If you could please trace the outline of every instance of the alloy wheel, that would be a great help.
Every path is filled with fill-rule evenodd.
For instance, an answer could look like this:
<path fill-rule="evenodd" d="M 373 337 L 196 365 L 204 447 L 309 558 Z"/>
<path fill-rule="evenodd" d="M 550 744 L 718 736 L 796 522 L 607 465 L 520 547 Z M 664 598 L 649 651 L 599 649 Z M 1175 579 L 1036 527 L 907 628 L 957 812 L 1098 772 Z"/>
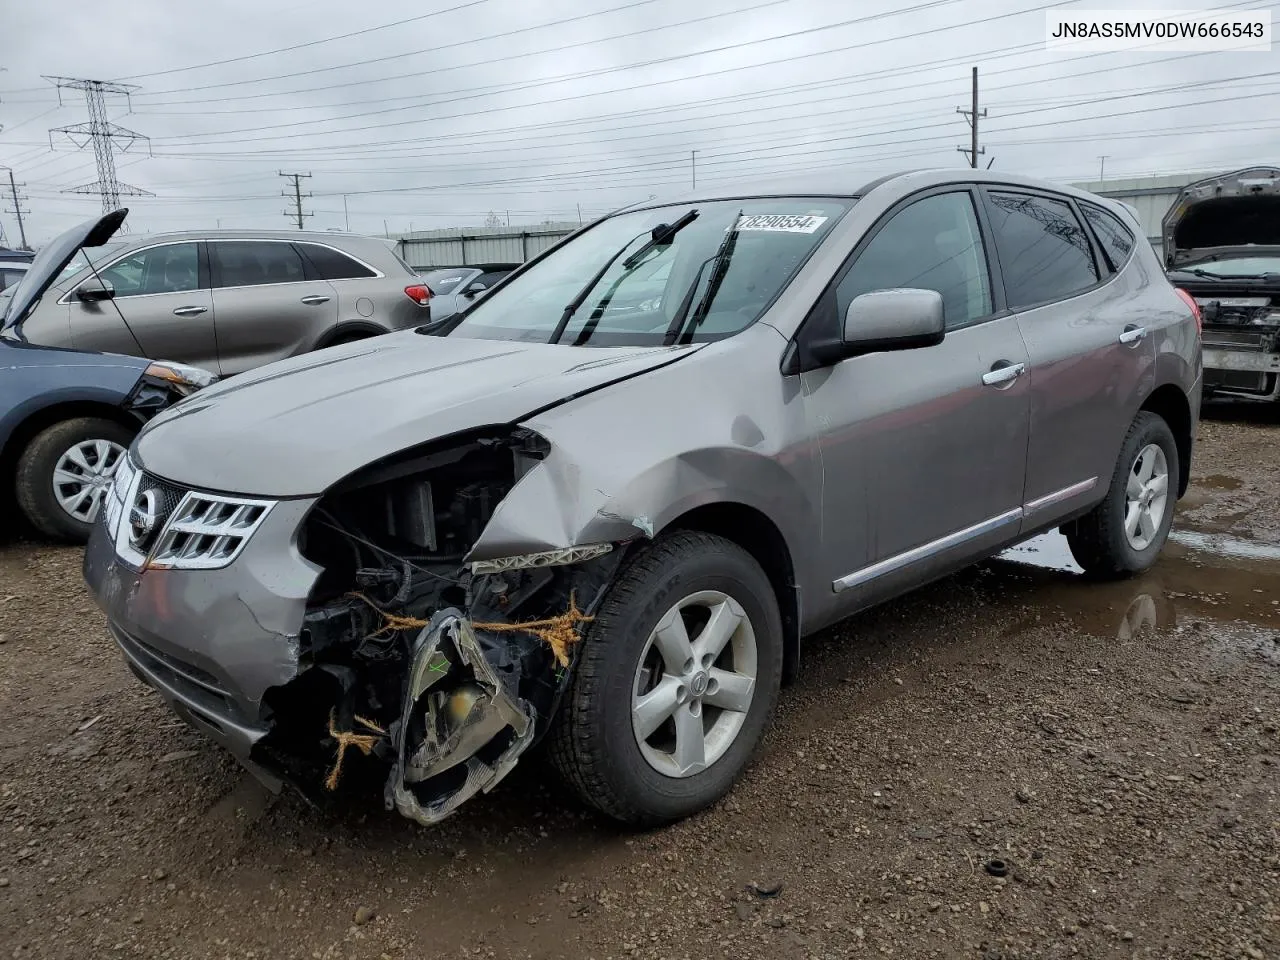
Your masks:
<path fill-rule="evenodd" d="M 1125 535 L 1131 547 L 1138 552 L 1147 549 L 1155 540 L 1168 508 L 1169 468 L 1164 450 L 1157 444 L 1149 444 L 1140 451 L 1134 461 L 1126 484 Z"/>
<path fill-rule="evenodd" d="M 758 657 L 756 637 L 750 620 L 739 603 L 721 591 L 709 590 L 687 595 L 665 613 L 647 639 L 634 680 L 631 705 L 633 730 L 642 755 L 653 769 L 672 778 L 690 777 L 712 765 L 724 755 L 741 731 L 754 698 Z"/>

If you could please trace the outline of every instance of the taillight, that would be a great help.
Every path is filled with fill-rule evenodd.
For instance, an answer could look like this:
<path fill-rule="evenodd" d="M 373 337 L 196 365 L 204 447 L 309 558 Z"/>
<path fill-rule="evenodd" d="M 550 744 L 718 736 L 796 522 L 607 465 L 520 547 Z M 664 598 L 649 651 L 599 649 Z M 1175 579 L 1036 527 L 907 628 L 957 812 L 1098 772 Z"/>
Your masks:
<path fill-rule="evenodd" d="M 1203 325 L 1202 314 L 1199 306 L 1193 296 L 1183 289 L 1179 288 L 1175 288 L 1175 292 L 1188 306 L 1192 310 L 1197 326 L 1198 333 L 1202 333 Z"/>
<path fill-rule="evenodd" d="M 427 285 L 423 284 L 418 284 L 405 287 L 403 293 L 420 306 L 428 306 L 432 293 Z"/>

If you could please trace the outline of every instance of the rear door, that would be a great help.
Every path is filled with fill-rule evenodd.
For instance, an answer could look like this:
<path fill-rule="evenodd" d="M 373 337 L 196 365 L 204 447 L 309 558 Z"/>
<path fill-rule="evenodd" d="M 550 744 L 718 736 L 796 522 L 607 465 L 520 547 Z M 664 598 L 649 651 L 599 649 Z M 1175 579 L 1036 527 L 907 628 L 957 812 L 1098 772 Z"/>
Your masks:
<path fill-rule="evenodd" d="M 329 282 L 318 278 L 294 243 L 286 240 L 264 239 L 208 240 L 215 312 L 219 370 L 225 377 L 311 349 L 321 333 L 333 328 L 337 319 L 337 298 Z"/>
<path fill-rule="evenodd" d="M 820 445 L 824 478 L 822 511 L 825 565 L 844 612 L 863 606 L 986 552 L 1017 534 L 1023 491 L 1030 393 L 1025 351 L 1015 318 L 999 308 L 977 212 L 975 192 L 967 187 L 950 187 L 905 201 L 878 224 L 806 323 L 805 335 L 837 335 L 849 303 L 858 295 L 882 288 L 911 287 L 937 290 L 943 297 L 947 334 L 938 346 L 861 355 L 802 375 L 806 404 Z"/>
<path fill-rule="evenodd" d="M 191 240 L 152 245 L 130 252 L 98 271 L 102 280 L 116 291 L 111 301 L 86 302 L 78 299 L 74 290 L 67 298 L 70 315 L 70 332 L 79 349 L 122 353 L 183 362 L 214 370 L 217 366 L 213 303 L 209 287 L 208 272 L 199 241 Z"/>
<path fill-rule="evenodd" d="M 1031 425 L 1023 531 L 1030 533 L 1100 498 L 1111 479 L 1122 438 L 1153 378 L 1154 338 L 1148 335 L 1136 306 L 1140 301 L 1140 279 L 1122 269 L 1118 274 L 1089 234 L 1075 199 L 1037 191 L 993 187 L 982 190 L 996 245 L 1007 303 L 1014 310 L 1031 360 Z"/>

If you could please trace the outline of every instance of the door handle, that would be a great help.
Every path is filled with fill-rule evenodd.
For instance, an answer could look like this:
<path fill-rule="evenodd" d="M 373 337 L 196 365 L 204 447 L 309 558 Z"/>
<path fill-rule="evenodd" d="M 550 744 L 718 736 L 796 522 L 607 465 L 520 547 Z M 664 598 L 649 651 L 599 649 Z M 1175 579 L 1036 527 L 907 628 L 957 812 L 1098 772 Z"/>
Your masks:
<path fill-rule="evenodd" d="M 207 308 L 202 306 L 196 306 L 194 305 L 177 308 L 172 311 L 174 315 L 182 317 L 199 315 L 207 312 Z"/>
<path fill-rule="evenodd" d="M 1022 362 L 1014 363 L 1007 361 L 998 361 L 990 370 L 982 376 L 982 384 L 989 386 L 996 386 L 1013 381 L 1025 372 L 1026 364 Z"/>
<path fill-rule="evenodd" d="M 1147 328 L 1130 324 L 1125 327 L 1118 339 L 1121 344 L 1129 344 L 1137 342 L 1146 337 L 1147 333 Z"/>
<path fill-rule="evenodd" d="M 319 295 L 308 295 L 301 298 L 301 303 L 309 305 L 315 305 L 324 303 L 331 299 L 327 296 Z"/>

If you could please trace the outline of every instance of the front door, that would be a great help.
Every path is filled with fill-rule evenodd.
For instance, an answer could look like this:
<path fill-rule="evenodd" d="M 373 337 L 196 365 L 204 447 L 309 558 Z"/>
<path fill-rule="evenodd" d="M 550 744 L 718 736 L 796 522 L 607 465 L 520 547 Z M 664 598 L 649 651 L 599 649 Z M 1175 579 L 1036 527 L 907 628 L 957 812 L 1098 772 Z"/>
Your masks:
<path fill-rule="evenodd" d="M 947 332 L 941 345 L 860 356 L 803 375 L 807 409 L 820 446 L 823 469 L 823 560 L 840 613 L 858 608 L 982 554 L 1016 534 L 1022 499 L 1028 434 L 1029 382 L 1026 353 L 1014 316 L 996 312 L 984 243 L 976 214 L 976 195 L 967 189 L 953 189 L 913 199 L 887 215 L 825 298 L 831 323 L 841 322 L 849 303 L 862 292 L 897 287 L 931 288 L 942 294 Z"/>
<path fill-rule="evenodd" d="M 286 240 L 209 240 L 220 373 L 227 376 L 312 349 L 320 336 L 335 327 L 339 301 L 331 284 L 316 277 L 294 244 Z"/>
<path fill-rule="evenodd" d="M 217 366 L 213 307 L 206 270 L 202 269 L 199 242 L 187 241 L 149 246 L 121 258 L 99 271 L 102 280 L 115 290 L 112 301 L 80 301 L 73 292 L 69 298 L 70 332 L 79 349 L 120 353 L 188 363 L 216 372 Z"/>
<path fill-rule="evenodd" d="M 1130 418 L 1153 383 L 1155 337 L 1144 335 L 1144 319 L 1133 307 L 1145 281 L 1133 271 L 1115 277 L 1111 256 L 1122 255 L 1118 246 L 1112 255 L 1093 245 L 1072 200 L 1030 191 L 987 188 L 985 200 L 1003 276 L 1008 306 L 1015 311 L 1031 362 L 1031 436 L 1027 468 L 1025 532 L 1030 533 L 1052 524 L 1056 519 L 1101 498 L 1112 477 L 1119 449 Z M 1102 210 L 1091 208 L 1123 231 L 1124 226 Z M 1129 256 L 1137 239 L 1129 236 Z M 1101 220 L 1095 230 L 1112 225 Z"/>

